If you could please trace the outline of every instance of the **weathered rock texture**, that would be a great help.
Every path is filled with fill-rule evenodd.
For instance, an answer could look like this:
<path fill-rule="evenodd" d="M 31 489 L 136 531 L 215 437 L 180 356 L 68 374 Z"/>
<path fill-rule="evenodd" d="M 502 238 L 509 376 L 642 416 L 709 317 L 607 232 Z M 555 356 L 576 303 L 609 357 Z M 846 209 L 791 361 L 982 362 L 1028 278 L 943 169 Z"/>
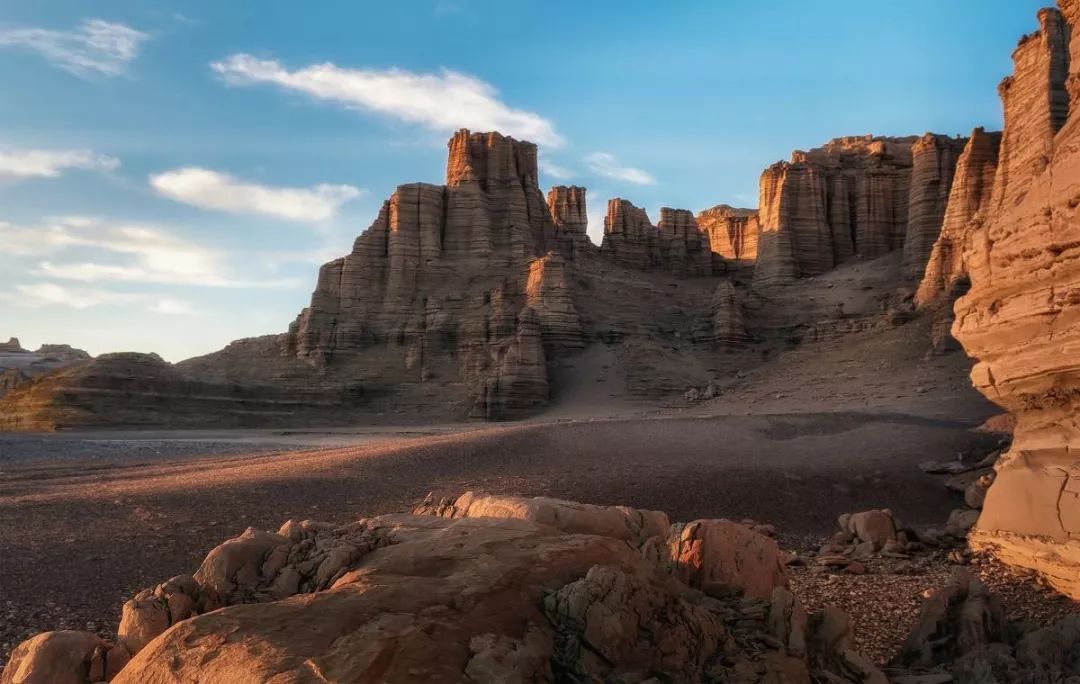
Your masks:
<path fill-rule="evenodd" d="M 933 247 L 941 232 L 959 157 L 966 146 L 967 140 L 928 133 L 916 141 L 912 148 L 913 165 L 909 196 L 908 221 L 903 244 L 903 263 L 904 275 L 911 280 L 918 280 L 922 278 Z"/>
<path fill-rule="evenodd" d="M 616 198 L 609 200 L 604 223 L 604 235 L 601 247 L 602 252 L 616 263 L 627 268 L 647 270 L 660 266 L 658 230 L 652 224 L 644 209 L 637 207 L 627 200 Z"/>
<path fill-rule="evenodd" d="M 757 210 L 734 208 L 728 205 L 722 204 L 700 212 L 696 217 L 699 228 L 707 234 L 713 258 L 713 272 L 719 274 L 733 267 L 751 267 L 757 259 L 759 224 Z"/>
<path fill-rule="evenodd" d="M 916 302 L 921 308 L 946 301 L 951 306 L 950 296 L 961 282 L 967 279 L 967 270 L 963 257 L 970 237 L 986 217 L 986 210 L 990 202 L 997 166 L 1001 137 L 1001 132 L 987 132 L 980 127 L 973 131 L 957 163 L 956 171 L 939 237 L 934 244 L 926 263 L 923 276 L 916 294 Z"/>
<path fill-rule="evenodd" d="M 542 499 L 465 495 L 456 500 L 428 501 L 412 515 L 389 515 L 338 526 L 310 521 L 288 521 L 275 534 L 251 529 L 212 550 L 194 576 L 178 576 L 140 593 L 124 605 L 117 645 L 79 632 L 50 632 L 18 646 L 0 679 L 3 684 L 35 684 L 108 680 L 116 682 L 193 681 L 489 682 L 644 681 L 652 677 L 674 682 L 807 683 L 812 681 L 885 683 L 884 675 L 853 650 L 845 615 L 835 610 L 809 617 L 787 588 L 778 550 L 771 539 L 728 521 L 702 521 L 671 527 L 664 513 Z"/>
<path fill-rule="evenodd" d="M 660 218 L 657 227 L 661 262 L 664 268 L 676 276 L 708 276 L 712 274 L 712 254 L 708 236 L 700 229 L 693 214 L 687 210 L 663 207 L 660 211 Z"/>
<path fill-rule="evenodd" d="M 889 138 L 868 136 L 839 138 L 809 152 L 795 151 L 790 161 L 775 164 L 762 173 L 760 191 L 760 232 L 754 280 L 759 287 L 793 283 L 797 278 L 818 275 L 855 256 L 872 260 L 900 247 L 905 249 L 905 275 L 910 279 L 917 279 L 940 232 L 958 156 L 966 141 L 928 133 L 922 137 Z"/>
<path fill-rule="evenodd" d="M 471 394 L 473 414 L 504 418 L 533 410 L 547 401 L 544 356 L 536 356 L 542 330 L 555 337 L 544 341 L 550 348 L 565 346 L 580 329 L 564 285 L 540 285 L 540 297 L 550 302 L 527 313 L 534 270 L 530 264 L 561 244 L 584 245 L 584 192 L 578 188 L 555 189 L 549 198 L 559 220 L 557 228 L 537 184 L 536 146 L 494 133 L 474 134 L 462 130 L 450 140 L 446 186 L 420 184 L 402 185 L 384 205 L 374 224 L 357 239 L 351 254 L 323 266 L 311 304 L 291 327 L 288 348 L 299 357 L 325 368 L 362 366 L 379 386 L 425 383 L 435 379 L 465 387 L 461 390 L 447 389 L 448 394 Z"/>
<path fill-rule="evenodd" d="M 1013 448 L 996 464 L 997 476 L 985 499 L 983 512 L 970 539 L 975 546 L 992 548 L 1008 561 L 1038 569 L 1063 591 L 1080 598 L 1080 464 L 1074 452 L 1080 444 L 1080 222 L 1080 115 L 1077 110 L 1080 34 L 1069 24 L 1080 19 L 1080 2 L 1072 0 L 1039 12 L 1040 31 L 1023 38 L 1013 56 L 1016 71 L 999 86 L 1006 120 L 994 185 L 985 220 L 975 228 L 964 256 L 972 289 L 957 302 L 953 333 L 977 363 L 971 375 L 978 390 L 1016 415 Z"/>
<path fill-rule="evenodd" d="M 547 194 L 547 205 L 553 220 L 556 239 L 564 256 L 571 259 L 583 252 L 596 249 L 587 236 L 588 223 L 586 197 L 586 188 L 577 186 L 555 186 Z"/>

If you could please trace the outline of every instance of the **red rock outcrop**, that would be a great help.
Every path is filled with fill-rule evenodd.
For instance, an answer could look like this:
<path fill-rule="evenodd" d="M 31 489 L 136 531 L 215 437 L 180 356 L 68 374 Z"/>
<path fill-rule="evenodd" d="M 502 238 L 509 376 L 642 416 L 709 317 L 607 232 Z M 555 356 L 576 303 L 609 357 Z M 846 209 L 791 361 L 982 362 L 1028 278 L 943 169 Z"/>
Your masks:
<path fill-rule="evenodd" d="M 908 221 L 903 244 L 903 270 L 906 278 L 917 281 L 922 278 L 933 247 L 941 232 L 959 158 L 968 140 L 928 133 L 916 141 L 912 148 L 913 163 L 909 197 Z"/>
<path fill-rule="evenodd" d="M 713 257 L 713 272 L 717 274 L 723 273 L 732 267 L 752 267 L 757 258 L 758 238 L 760 230 L 757 210 L 733 208 L 725 203 L 700 212 L 696 217 L 699 228 L 707 234 Z"/>
<path fill-rule="evenodd" d="M 660 209 L 660 216 L 657 228 L 661 263 L 665 269 L 675 275 L 685 277 L 708 276 L 712 275 L 712 254 L 708 236 L 700 229 L 692 212 L 687 210 L 664 207 Z"/>
<path fill-rule="evenodd" d="M 1070 105 L 1070 92 L 1075 100 L 1080 50 L 1080 36 L 1071 23 L 1080 20 L 1080 2 L 1060 2 L 1063 12 L 1050 8 L 1039 12 L 1039 31 L 1023 38 L 1013 55 L 1015 73 L 1000 84 L 1005 122 L 994 186 L 984 221 L 974 229 L 964 256 L 972 287 L 957 303 L 953 334 L 977 361 L 971 377 L 978 390 L 1016 415 L 1012 450 L 998 461 L 996 480 L 987 494 L 977 528 L 968 539 L 975 547 L 992 549 L 1009 562 L 1035 568 L 1065 592 L 1080 598 L 1080 464 L 1075 455 L 1080 442 L 1080 223 L 1080 112 Z"/>
<path fill-rule="evenodd" d="M 779 550 L 771 539 L 738 524 L 717 520 L 670 526 L 664 513 L 619 507 L 588 506 L 560 500 L 466 495 L 455 500 L 427 501 L 412 515 L 389 515 L 341 525 L 289 520 L 275 534 L 251 529 L 213 549 L 193 576 L 181 575 L 139 593 L 125 604 L 116 645 L 81 632 L 48 632 L 17 646 L 0 679 L 4 684 L 109 680 L 118 684 L 159 681 L 247 681 L 460 682 L 643 681 L 649 677 L 680 681 L 884 683 L 884 675 L 852 649 L 846 617 L 835 609 L 810 617 L 787 588 Z"/>
<path fill-rule="evenodd" d="M 573 259 L 577 255 L 583 252 L 596 249 L 587 236 L 588 223 L 586 197 L 586 188 L 577 186 L 555 186 L 547 194 L 547 205 L 553 219 L 555 235 L 562 253 L 567 258 Z"/>
<path fill-rule="evenodd" d="M 789 285 L 798 278 L 822 274 L 855 255 L 870 260 L 904 246 L 908 278 L 916 278 L 940 231 L 958 155 L 965 141 L 927 133 L 924 137 L 889 138 L 868 136 L 839 138 L 809 152 L 795 151 L 790 161 L 775 164 L 762 173 L 760 191 L 760 230 L 754 280 L 756 286 Z"/>
<path fill-rule="evenodd" d="M 580 346 L 580 325 L 560 273 L 533 279 L 533 262 L 561 244 L 580 244 L 584 237 L 584 192 L 574 188 L 554 189 L 550 198 L 559 220 L 558 230 L 537 183 L 536 146 L 494 133 L 459 132 L 450 140 L 446 186 L 420 184 L 402 185 L 384 205 L 374 224 L 356 240 L 352 254 L 324 265 L 310 305 L 291 327 L 288 348 L 297 356 L 324 368 L 364 368 L 369 382 L 388 389 L 435 380 L 464 389 L 446 388 L 448 394 L 472 394 L 472 414 L 512 416 L 514 406 L 526 411 L 546 403 L 546 380 L 534 375 L 544 372 L 542 354 L 539 367 L 529 366 L 527 382 L 508 363 L 535 363 L 533 320 L 552 337 L 542 341 L 551 349 Z M 501 399 L 491 395 L 512 387 L 517 396 Z M 541 275 L 557 271 L 558 266 L 538 266 Z M 538 393 L 533 398 L 520 395 L 530 387 Z M 542 300 L 529 315 L 524 309 Z M 377 379 L 371 375 L 373 365 L 379 367 Z"/>
<path fill-rule="evenodd" d="M 608 207 L 604 222 L 604 235 L 601 247 L 602 252 L 619 265 L 628 268 L 640 270 L 649 270 L 659 266 L 659 238 L 657 230 L 652 224 L 644 209 L 637 207 L 627 200 L 616 198 L 608 201 Z"/>
<path fill-rule="evenodd" d="M 992 195 L 1001 139 L 1001 132 L 987 132 L 981 128 L 975 128 L 957 163 L 955 177 L 947 205 L 940 233 L 928 258 L 915 298 L 918 305 L 923 307 L 947 300 L 959 282 L 967 278 L 967 269 L 962 258 L 971 235 L 983 220 Z"/>
<path fill-rule="evenodd" d="M 711 313 L 711 342 L 716 345 L 724 347 L 738 347 L 745 344 L 750 339 L 746 327 L 744 319 L 741 301 L 735 286 L 727 279 L 719 281 L 713 297 Z"/>

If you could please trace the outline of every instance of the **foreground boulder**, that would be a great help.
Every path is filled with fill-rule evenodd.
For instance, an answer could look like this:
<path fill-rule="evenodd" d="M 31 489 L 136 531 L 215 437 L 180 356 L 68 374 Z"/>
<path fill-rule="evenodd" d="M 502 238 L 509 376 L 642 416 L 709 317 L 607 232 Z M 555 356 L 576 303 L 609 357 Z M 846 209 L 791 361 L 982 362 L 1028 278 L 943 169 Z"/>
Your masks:
<path fill-rule="evenodd" d="M 453 500 L 427 501 L 412 515 L 388 515 L 339 526 L 290 520 L 275 533 L 250 530 L 212 550 L 194 576 L 176 576 L 126 603 L 117 646 L 79 632 L 48 632 L 19 645 L 3 674 L 3 683 L 78 682 L 428 682 L 672 681 L 677 682 L 886 682 L 882 674 L 851 648 L 850 631 L 843 613 L 808 616 L 788 590 L 772 539 L 729 521 L 705 521 L 671 526 L 663 513 L 619 507 L 590 506 L 557 500 L 483 496 L 468 493 Z M 717 578 L 725 584 L 725 592 L 708 591 Z"/>

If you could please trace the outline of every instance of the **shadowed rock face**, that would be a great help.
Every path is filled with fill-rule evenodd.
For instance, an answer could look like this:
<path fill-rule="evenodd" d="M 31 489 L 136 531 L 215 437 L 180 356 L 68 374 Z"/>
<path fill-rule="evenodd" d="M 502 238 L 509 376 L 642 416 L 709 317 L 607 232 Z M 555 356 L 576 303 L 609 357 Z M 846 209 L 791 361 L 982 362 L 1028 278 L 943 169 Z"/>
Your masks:
<path fill-rule="evenodd" d="M 547 205 L 553 220 L 556 239 L 563 255 L 570 259 L 587 252 L 595 252 L 596 248 L 587 236 L 588 221 L 586 199 L 586 188 L 577 186 L 555 186 L 547 194 Z"/>
<path fill-rule="evenodd" d="M 634 205 L 627 200 L 616 198 L 609 200 L 604 223 L 604 235 L 601 247 L 602 253 L 616 263 L 627 268 L 647 270 L 660 266 L 659 249 L 659 238 L 657 230 L 652 224 L 645 210 Z"/>
<path fill-rule="evenodd" d="M 968 276 L 963 257 L 971 235 L 985 218 L 992 194 L 1001 140 L 1001 132 L 987 132 L 980 127 L 973 131 L 957 163 L 956 172 L 939 237 L 935 242 L 926 263 L 923 276 L 916 294 L 916 303 L 920 306 L 928 306 L 947 300 L 958 284 Z"/>
<path fill-rule="evenodd" d="M 493 684 L 564 681 L 642 681 L 655 676 L 671 681 L 885 683 L 885 676 L 852 648 L 847 616 L 835 609 L 809 617 L 790 591 L 781 553 L 774 540 L 750 528 L 724 520 L 700 520 L 672 526 L 664 512 L 588 505 L 553 499 L 465 494 L 454 500 L 426 501 L 410 515 L 389 515 L 341 525 L 290 520 L 275 533 L 251 529 L 211 550 L 195 575 L 178 575 L 125 602 L 116 645 L 82 632 L 47 632 L 18 645 L 0 679 L 3 684 L 110 680 L 118 684 L 158 681 L 486 682 Z"/>
<path fill-rule="evenodd" d="M 967 139 L 927 134 L 915 142 L 912 148 L 913 162 L 912 176 L 909 197 L 908 221 L 903 246 L 903 268 L 905 277 L 915 281 L 922 278 L 933 247 L 941 232 L 959 158 L 967 143 Z"/>
<path fill-rule="evenodd" d="M 1005 124 L 993 189 L 984 221 L 974 227 L 963 258 L 971 278 L 971 290 L 957 302 L 953 333 L 977 362 L 971 377 L 978 390 L 1016 415 L 1013 449 L 997 465 L 997 477 L 986 498 L 972 543 L 996 549 L 1006 560 L 1038 569 L 1062 589 L 1080 598 L 1080 465 L 1074 452 L 1080 444 L 1080 356 L 1076 353 L 1080 334 L 1080 128 L 1075 86 L 1080 60 L 1069 58 L 1080 53 L 1080 37 L 1069 25 L 1080 18 L 1077 0 L 1039 12 L 1040 31 L 1023 38 L 1013 55 L 1015 72 L 1000 85 Z"/>

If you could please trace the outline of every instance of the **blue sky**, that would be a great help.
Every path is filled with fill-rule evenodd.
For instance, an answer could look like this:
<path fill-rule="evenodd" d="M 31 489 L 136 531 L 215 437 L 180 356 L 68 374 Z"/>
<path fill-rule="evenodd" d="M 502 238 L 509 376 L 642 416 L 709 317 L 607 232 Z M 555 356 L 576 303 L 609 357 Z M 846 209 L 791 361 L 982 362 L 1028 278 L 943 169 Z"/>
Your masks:
<path fill-rule="evenodd" d="M 542 186 L 572 182 L 589 188 L 590 232 L 598 236 L 607 198 L 621 196 L 647 208 L 654 221 L 661 205 L 699 210 L 720 203 L 756 206 L 758 175 L 767 164 L 842 134 L 967 134 L 974 126 L 1001 127 L 996 85 L 1011 69 L 1010 54 L 1020 35 L 1034 29 L 1039 2 L 1024 0 L 802 0 L 683 2 L 499 2 L 451 0 L 385 2 L 161 1 L 7 0 L 0 9 L 0 337 L 19 336 L 27 347 L 63 341 L 92 351 L 155 351 L 171 361 L 215 350 L 236 338 L 283 331 L 308 300 L 319 263 L 345 253 L 398 183 L 443 181 L 447 137 L 456 128 L 497 129 L 541 144 Z"/>

